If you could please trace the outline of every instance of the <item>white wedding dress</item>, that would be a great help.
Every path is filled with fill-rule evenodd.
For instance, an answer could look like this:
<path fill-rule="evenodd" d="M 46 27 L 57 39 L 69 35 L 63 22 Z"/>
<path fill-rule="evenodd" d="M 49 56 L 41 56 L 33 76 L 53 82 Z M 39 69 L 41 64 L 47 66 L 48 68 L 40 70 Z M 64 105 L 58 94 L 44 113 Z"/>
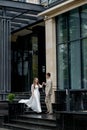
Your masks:
<path fill-rule="evenodd" d="M 22 99 L 18 102 L 20 103 L 24 103 L 30 108 L 34 111 L 38 113 L 42 112 L 41 107 L 40 101 L 40 97 L 39 86 L 37 85 L 36 84 L 34 88 L 34 92 L 33 96 L 30 97 L 30 99 Z M 32 89 L 32 86 L 31 87 Z"/>

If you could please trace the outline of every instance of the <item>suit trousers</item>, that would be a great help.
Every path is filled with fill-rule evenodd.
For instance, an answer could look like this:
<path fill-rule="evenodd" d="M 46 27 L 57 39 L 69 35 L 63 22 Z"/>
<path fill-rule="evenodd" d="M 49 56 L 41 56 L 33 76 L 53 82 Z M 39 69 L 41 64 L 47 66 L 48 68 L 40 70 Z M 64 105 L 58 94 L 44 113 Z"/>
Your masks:
<path fill-rule="evenodd" d="M 52 113 L 52 108 L 51 97 L 51 93 L 50 95 L 45 97 L 45 101 L 47 109 L 48 112 L 51 113 Z"/>

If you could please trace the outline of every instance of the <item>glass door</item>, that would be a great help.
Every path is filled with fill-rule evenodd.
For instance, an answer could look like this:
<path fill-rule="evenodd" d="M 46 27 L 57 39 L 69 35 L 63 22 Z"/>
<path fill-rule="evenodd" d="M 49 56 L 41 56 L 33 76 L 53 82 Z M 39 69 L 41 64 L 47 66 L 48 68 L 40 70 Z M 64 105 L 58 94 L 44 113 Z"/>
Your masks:
<path fill-rule="evenodd" d="M 12 56 L 11 65 L 12 63 L 11 68 L 11 80 L 12 78 L 11 82 L 12 80 L 11 85 L 11 90 L 14 92 L 26 92 L 30 90 L 31 89 L 32 75 L 32 56 L 33 58 L 31 39 L 30 39 L 26 37 L 22 37 L 18 39 L 16 43 L 12 43 L 12 48 L 11 53 L 12 51 L 12 54 L 11 58 Z"/>

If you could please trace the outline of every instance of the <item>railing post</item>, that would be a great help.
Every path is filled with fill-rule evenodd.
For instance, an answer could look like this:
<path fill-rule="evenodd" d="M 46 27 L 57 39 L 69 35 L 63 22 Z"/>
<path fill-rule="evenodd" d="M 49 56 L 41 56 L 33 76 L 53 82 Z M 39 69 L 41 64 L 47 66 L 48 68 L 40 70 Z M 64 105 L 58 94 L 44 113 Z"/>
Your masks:
<path fill-rule="evenodd" d="M 66 111 L 70 111 L 70 93 L 69 89 L 66 89 Z"/>

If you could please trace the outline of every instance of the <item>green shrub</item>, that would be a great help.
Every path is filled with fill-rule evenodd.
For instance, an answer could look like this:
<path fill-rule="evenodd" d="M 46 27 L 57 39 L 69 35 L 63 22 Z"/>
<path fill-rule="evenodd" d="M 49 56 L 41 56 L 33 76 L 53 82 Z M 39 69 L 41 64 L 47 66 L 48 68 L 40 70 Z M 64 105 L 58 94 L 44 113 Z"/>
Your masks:
<path fill-rule="evenodd" d="M 7 97 L 8 101 L 11 102 L 14 100 L 15 96 L 15 94 L 11 93 L 9 93 Z"/>

